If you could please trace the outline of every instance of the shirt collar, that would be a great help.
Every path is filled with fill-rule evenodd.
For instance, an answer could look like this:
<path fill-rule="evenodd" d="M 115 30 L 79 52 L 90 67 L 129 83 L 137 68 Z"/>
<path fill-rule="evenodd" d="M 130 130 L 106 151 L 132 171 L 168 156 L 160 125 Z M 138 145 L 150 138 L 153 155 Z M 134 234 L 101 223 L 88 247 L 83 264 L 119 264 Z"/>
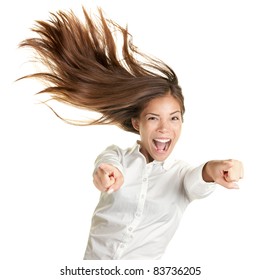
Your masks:
<path fill-rule="evenodd" d="M 152 163 L 157 164 L 161 164 L 162 166 L 166 171 L 170 169 L 176 160 L 173 155 L 172 152 L 169 157 L 164 161 L 162 162 L 154 160 Z M 140 151 L 141 146 L 139 145 L 138 140 L 132 148 L 130 153 L 133 154 L 138 154 L 142 156 L 143 157 L 144 157 L 142 153 Z"/>

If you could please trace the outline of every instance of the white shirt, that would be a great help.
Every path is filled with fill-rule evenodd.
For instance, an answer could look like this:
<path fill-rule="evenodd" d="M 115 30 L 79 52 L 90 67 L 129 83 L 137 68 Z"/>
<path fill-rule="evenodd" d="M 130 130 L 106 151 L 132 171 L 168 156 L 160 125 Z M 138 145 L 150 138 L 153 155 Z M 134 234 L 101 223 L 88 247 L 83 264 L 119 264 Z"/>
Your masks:
<path fill-rule="evenodd" d="M 139 260 L 143 259 L 150 260 L 160 259 L 173 236 L 178 226 L 184 211 L 190 202 L 195 199 L 204 197 L 210 194 L 215 188 L 215 183 L 205 183 L 202 178 L 202 171 L 203 165 L 195 168 L 182 161 L 174 160 L 169 157 L 166 161 L 162 162 L 154 161 L 147 164 L 146 160 L 140 151 L 140 147 L 137 143 L 133 148 L 124 150 L 114 145 L 107 148 L 103 153 L 99 155 L 96 161 L 96 168 L 102 163 L 108 163 L 113 165 L 119 169 L 124 175 L 124 184 L 119 190 L 111 194 L 101 193 L 100 200 L 94 212 L 89 237 L 87 248 L 83 259 L 90 260 Z"/>

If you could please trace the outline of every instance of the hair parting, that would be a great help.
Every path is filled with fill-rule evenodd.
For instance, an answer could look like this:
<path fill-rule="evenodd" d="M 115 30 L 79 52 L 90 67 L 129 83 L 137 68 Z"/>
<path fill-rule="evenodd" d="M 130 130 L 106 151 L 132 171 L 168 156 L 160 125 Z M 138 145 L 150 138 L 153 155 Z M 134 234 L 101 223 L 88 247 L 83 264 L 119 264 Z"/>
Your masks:
<path fill-rule="evenodd" d="M 20 78 L 35 78 L 48 83 L 38 94 L 48 93 L 50 99 L 82 109 L 99 113 L 101 117 L 91 121 L 80 122 L 65 120 L 50 107 L 58 117 L 72 124 L 83 125 L 114 124 L 127 131 L 138 133 L 132 126 L 131 119 L 138 117 L 142 110 L 150 100 L 170 92 L 179 101 L 183 115 L 185 111 L 183 95 L 177 77 L 172 69 L 159 59 L 141 53 L 133 43 L 127 28 L 122 27 L 113 21 L 105 18 L 101 9 L 98 8 L 98 17 L 94 18 L 83 8 L 84 22 L 79 19 L 72 11 L 51 13 L 48 21 L 37 21 L 32 30 L 37 36 L 26 39 L 20 43 L 19 47 L 28 47 L 34 49 L 36 60 L 47 67 L 47 71 L 30 74 Z M 120 49 L 117 43 L 118 33 L 123 41 Z"/>

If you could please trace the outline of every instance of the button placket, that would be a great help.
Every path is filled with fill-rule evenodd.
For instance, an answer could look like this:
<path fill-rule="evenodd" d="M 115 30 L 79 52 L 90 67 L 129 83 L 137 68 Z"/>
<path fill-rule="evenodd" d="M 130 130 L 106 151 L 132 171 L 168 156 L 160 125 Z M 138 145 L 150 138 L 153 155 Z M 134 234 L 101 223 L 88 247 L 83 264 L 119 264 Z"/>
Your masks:
<path fill-rule="evenodd" d="M 151 170 L 151 166 L 146 166 L 141 182 L 141 190 L 138 201 L 137 205 L 137 209 L 134 216 L 135 216 L 133 221 L 128 226 L 126 230 L 125 235 L 123 239 L 118 248 L 116 255 L 118 257 L 122 255 L 124 251 L 127 247 L 127 244 L 132 240 L 133 236 L 134 229 L 137 227 L 141 220 L 141 218 L 143 214 L 146 196 L 148 185 L 148 174 Z"/>
<path fill-rule="evenodd" d="M 139 197 L 137 210 L 136 215 L 136 217 L 140 218 L 142 216 L 144 208 L 145 200 L 147 191 L 148 183 L 148 175 L 146 171 L 144 175 L 143 174 L 142 183 L 141 192 Z"/>

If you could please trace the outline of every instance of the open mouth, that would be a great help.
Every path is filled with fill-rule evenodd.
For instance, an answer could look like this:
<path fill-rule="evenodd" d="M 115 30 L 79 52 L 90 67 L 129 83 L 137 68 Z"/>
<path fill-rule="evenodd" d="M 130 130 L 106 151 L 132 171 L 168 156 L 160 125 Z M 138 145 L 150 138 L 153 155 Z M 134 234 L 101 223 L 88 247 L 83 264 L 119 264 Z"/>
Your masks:
<path fill-rule="evenodd" d="M 153 142 L 155 146 L 157 151 L 159 152 L 163 152 L 167 151 L 171 143 L 171 139 L 166 138 L 164 139 L 153 139 Z"/>

